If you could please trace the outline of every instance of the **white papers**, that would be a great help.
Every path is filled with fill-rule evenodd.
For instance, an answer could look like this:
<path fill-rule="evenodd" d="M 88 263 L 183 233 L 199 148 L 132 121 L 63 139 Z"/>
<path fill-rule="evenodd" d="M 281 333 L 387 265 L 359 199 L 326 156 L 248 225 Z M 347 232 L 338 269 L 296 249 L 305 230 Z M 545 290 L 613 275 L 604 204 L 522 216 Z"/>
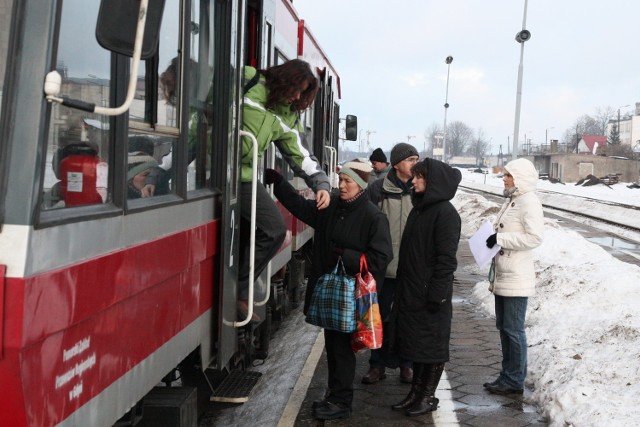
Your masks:
<path fill-rule="evenodd" d="M 468 241 L 471 251 L 478 266 L 482 268 L 496 255 L 501 248 L 498 244 L 494 245 L 492 249 L 486 246 L 486 239 L 495 232 L 494 231 L 491 222 L 486 221 Z"/>

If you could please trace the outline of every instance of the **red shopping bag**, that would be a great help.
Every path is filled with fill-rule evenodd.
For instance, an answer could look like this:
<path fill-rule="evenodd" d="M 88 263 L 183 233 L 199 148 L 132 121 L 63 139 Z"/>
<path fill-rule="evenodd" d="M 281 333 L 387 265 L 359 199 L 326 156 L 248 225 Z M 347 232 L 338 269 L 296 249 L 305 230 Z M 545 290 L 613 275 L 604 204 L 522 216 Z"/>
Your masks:
<path fill-rule="evenodd" d="M 356 276 L 355 292 L 356 304 L 356 331 L 352 334 L 351 343 L 352 351 L 357 352 L 362 349 L 381 349 L 383 338 L 382 320 L 381 318 L 377 296 L 376 281 L 369 271 L 365 255 L 363 254 L 360 260 L 360 271 Z"/>

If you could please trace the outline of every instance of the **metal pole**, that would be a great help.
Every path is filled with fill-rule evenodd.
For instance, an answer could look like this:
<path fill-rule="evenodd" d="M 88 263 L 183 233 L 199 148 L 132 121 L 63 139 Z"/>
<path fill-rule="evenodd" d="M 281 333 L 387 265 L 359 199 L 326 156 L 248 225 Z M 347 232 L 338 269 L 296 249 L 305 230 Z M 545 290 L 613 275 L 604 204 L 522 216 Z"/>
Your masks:
<path fill-rule="evenodd" d="M 453 56 L 448 56 L 445 60 L 446 64 L 448 65 L 447 70 L 446 91 L 444 109 L 445 107 L 444 120 L 443 134 L 442 147 L 443 150 L 442 161 L 446 163 L 446 144 L 447 122 L 447 111 L 449 107 L 448 100 L 448 90 L 450 69 L 450 65 L 453 60 Z"/>
<path fill-rule="evenodd" d="M 626 106 L 622 106 L 618 107 L 618 121 L 617 125 L 618 137 L 618 144 L 621 145 L 622 145 L 622 140 L 620 126 L 621 117 L 620 116 L 620 112 L 621 108 L 626 108 L 630 106 L 631 105 L 624 105 Z"/>
<path fill-rule="evenodd" d="M 524 43 L 531 38 L 530 32 L 526 30 L 526 17 L 528 0 L 525 0 L 522 29 L 523 30 L 516 34 L 516 40 L 521 44 L 520 61 L 518 71 L 517 91 L 516 100 L 513 147 L 512 156 L 512 160 L 517 159 L 519 127 L 521 106 L 522 85 L 523 69 Z"/>

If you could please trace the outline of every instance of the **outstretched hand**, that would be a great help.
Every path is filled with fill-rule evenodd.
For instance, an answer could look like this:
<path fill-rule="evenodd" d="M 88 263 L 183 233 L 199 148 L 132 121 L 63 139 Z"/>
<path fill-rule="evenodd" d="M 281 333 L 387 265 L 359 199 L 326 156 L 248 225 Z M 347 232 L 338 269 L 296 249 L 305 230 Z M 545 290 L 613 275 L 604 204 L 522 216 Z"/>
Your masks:
<path fill-rule="evenodd" d="M 324 209 L 328 207 L 330 203 L 330 195 L 328 191 L 326 190 L 319 190 L 316 194 L 316 205 L 318 209 Z"/>

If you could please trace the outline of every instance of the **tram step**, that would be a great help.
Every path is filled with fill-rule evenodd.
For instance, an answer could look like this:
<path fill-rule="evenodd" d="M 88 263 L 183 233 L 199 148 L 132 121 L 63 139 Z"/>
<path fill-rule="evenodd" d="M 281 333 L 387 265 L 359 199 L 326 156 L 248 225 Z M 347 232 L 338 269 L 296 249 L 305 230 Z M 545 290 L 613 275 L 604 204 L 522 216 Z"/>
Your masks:
<path fill-rule="evenodd" d="M 242 371 L 236 370 L 238 371 L 233 371 L 225 378 L 214 392 L 210 399 L 213 402 L 241 403 L 248 401 L 249 395 L 263 373 L 258 372 Z"/>

